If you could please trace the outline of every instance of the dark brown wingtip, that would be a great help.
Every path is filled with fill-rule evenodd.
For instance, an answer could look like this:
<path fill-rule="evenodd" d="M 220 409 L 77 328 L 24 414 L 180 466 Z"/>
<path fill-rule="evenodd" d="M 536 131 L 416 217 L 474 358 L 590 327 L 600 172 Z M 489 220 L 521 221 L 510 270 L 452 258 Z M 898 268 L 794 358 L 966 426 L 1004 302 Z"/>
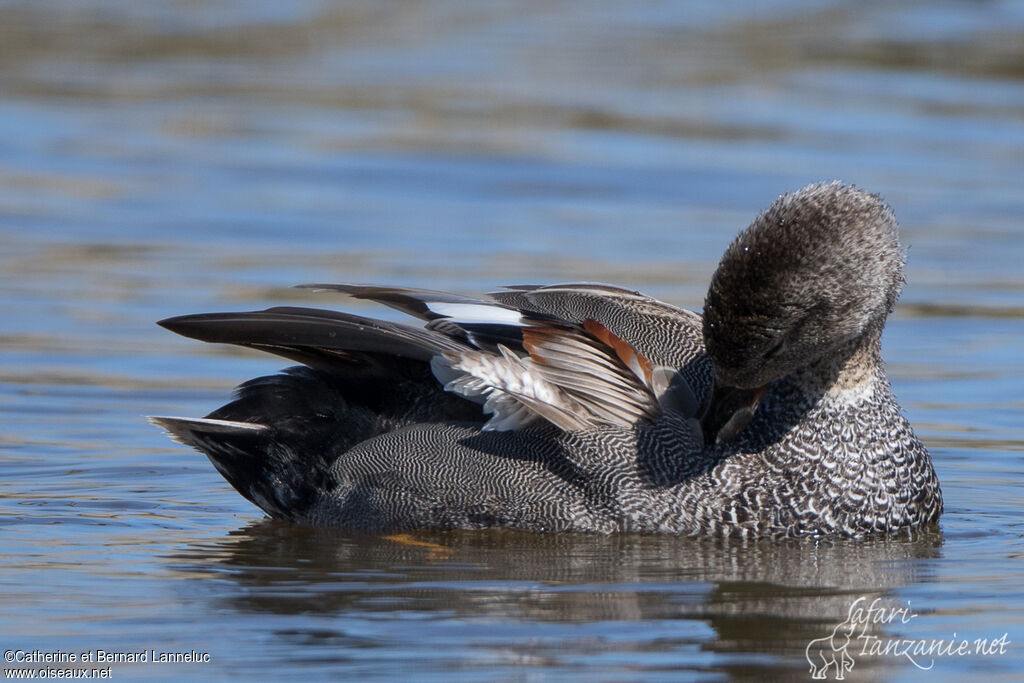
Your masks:
<path fill-rule="evenodd" d="M 181 316 L 175 316 L 159 320 L 156 324 L 172 332 L 185 336 L 191 336 L 188 332 L 195 322 L 196 315 L 185 315 Z"/>
<path fill-rule="evenodd" d="M 226 318 L 240 314 L 208 313 L 176 316 L 157 321 L 158 325 L 172 332 L 191 339 L 208 342 L 240 343 L 230 332 L 230 326 L 224 324 Z"/>
<path fill-rule="evenodd" d="M 205 313 L 177 316 L 160 320 L 157 324 L 170 331 L 188 338 L 209 343 L 246 344 L 252 343 L 255 339 L 252 335 L 252 322 L 257 322 L 268 312 L 241 313 L 234 312 L 230 313 Z M 250 322 L 246 327 L 239 323 Z"/>

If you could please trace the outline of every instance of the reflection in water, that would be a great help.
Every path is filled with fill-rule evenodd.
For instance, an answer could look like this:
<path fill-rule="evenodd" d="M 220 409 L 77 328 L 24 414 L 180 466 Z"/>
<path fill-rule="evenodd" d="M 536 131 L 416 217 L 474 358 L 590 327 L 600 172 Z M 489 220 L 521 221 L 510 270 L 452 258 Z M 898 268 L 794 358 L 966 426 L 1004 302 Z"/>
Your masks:
<path fill-rule="evenodd" d="M 372 623 L 382 617 L 463 622 L 469 648 L 491 621 L 514 619 L 528 623 L 588 624 L 587 637 L 599 642 L 632 641 L 632 645 L 669 653 L 689 646 L 714 655 L 712 669 L 742 673 L 730 656 L 742 653 L 737 661 L 749 660 L 756 652 L 768 656 L 777 671 L 801 672 L 807 642 L 829 633 L 844 620 L 858 597 L 897 609 L 905 604 L 889 596 L 895 588 L 934 581 L 930 560 L 939 558 L 942 540 L 938 529 L 929 528 L 897 536 L 850 540 L 815 541 L 803 539 L 747 542 L 725 539 L 688 539 L 662 536 L 565 534 L 536 535 L 498 530 L 475 532 L 424 532 L 388 540 L 330 529 L 303 528 L 268 520 L 238 530 L 212 546 L 193 546 L 172 559 L 183 573 L 229 577 L 233 587 L 222 592 L 222 606 L 243 615 L 315 615 L 325 620 L 318 632 L 326 647 L 363 638 L 367 647 L 394 648 L 401 644 L 359 635 L 361 622 Z M 502 646 L 514 651 L 538 652 L 537 642 L 512 636 Z M 861 656 L 860 672 L 901 662 Z M 898 637 L 893 628 L 873 624 L 868 632 L 879 637 Z M 648 624 L 658 636 L 631 634 L 631 624 Z M 540 648 L 556 660 L 562 635 Z M 345 626 L 332 634 L 331 623 Z"/>

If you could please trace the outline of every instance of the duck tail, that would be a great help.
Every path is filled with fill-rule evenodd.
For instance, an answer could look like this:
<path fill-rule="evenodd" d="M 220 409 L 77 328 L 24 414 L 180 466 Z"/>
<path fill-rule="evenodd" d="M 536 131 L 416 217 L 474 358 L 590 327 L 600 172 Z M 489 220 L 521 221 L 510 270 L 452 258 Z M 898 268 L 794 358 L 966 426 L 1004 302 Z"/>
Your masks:
<path fill-rule="evenodd" d="M 222 419 L 163 416 L 150 416 L 148 421 L 168 432 L 174 439 L 205 454 L 220 473 L 237 491 L 272 517 L 297 522 L 305 521 L 329 475 L 326 464 L 319 459 L 304 458 L 300 463 L 292 450 L 281 445 L 273 435 L 274 430 L 263 424 Z"/>

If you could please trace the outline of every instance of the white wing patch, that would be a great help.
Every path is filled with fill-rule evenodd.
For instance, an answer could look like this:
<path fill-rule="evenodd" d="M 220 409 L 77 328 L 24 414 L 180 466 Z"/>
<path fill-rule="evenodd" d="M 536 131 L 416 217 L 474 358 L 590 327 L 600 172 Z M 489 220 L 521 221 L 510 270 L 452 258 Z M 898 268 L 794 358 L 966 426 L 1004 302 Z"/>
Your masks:
<path fill-rule="evenodd" d="M 522 316 L 519 311 L 502 306 L 483 302 L 478 304 L 472 303 L 428 302 L 429 309 L 436 314 L 450 319 L 454 322 L 471 323 L 484 323 L 518 325 L 523 324 Z"/>

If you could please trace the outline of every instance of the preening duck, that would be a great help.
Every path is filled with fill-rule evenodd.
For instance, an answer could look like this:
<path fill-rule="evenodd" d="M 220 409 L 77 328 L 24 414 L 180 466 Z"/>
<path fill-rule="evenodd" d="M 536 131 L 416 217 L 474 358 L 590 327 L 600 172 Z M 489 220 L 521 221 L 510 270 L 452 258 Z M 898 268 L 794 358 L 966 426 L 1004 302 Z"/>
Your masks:
<path fill-rule="evenodd" d="M 201 341 L 239 345 L 275 353 L 302 365 L 241 384 L 233 401 L 203 418 L 154 417 L 174 438 L 205 453 L 232 486 L 272 517 L 308 524 L 374 531 L 426 528 L 508 527 L 537 531 L 653 532 L 753 537 L 835 533 L 854 536 L 926 524 L 942 514 L 941 492 L 928 453 L 901 412 L 883 370 L 880 352 L 881 331 L 901 289 L 903 257 L 893 212 L 876 196 L 836 182 L 812 185 L 780 197 L 731 243 L 713 276 L 702 316 L 615 286 L 586 283 L 513 287 L 478 298 L 418 289 L 355 285 L 305 285 L 395 307 L 423 322 L 409 325 L 314 308 L 279 307 L 253 312 L 186 315 L 159 322 L 167 329 Z"/>

